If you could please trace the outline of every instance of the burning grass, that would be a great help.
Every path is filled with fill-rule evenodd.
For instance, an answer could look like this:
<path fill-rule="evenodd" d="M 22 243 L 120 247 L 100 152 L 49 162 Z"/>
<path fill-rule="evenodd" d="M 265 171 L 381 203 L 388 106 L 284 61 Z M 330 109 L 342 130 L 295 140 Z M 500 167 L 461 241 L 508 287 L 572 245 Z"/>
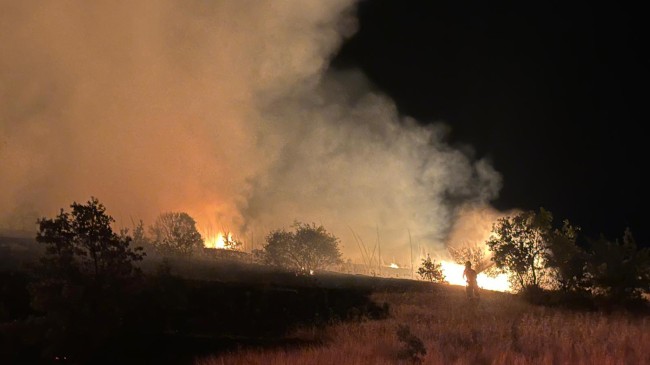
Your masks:
<path fill-rule="evenodd" d="M 481 303 L 472 304 L 465 301 L 463 287 L 435 285 L 429 290 L 375 292 L 373 299 L 377 302 L 390 304 L 391 316 L 384 320 L 362 320 L 357 322 L 335 323 L 323 330 L 304 328 L 292 334 L 316 344 L 299 348 L 278 347 L 271 349 L 248 349 L 196 360 L 196 365 L 241 364 L 387 364 L 420 362 L 427 364 L 631 364 L 650 363 L 650 354 L 645 347 L 650 343 L 649 318 L 620 313 L 576 312 L 532 306 L 507 293 L 484 292 Z M 403 355 L 409 351 L 408 345 L 398 337 L 399 328 L 406 328 L 425 345 L 426 355 L 407 358 Z"/>

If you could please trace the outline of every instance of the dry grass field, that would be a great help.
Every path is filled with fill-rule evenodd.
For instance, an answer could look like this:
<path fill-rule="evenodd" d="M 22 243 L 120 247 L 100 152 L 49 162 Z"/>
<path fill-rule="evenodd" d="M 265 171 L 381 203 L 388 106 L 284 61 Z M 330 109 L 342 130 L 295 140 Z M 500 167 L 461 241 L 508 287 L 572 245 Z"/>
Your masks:
<path fill-rule="evenodd" d="M 650 364 L 650 316 L 623 312 L 576 311 L 532 305 L 512 294 L 483 291 L 480 303 L 469 303 L 465 297 L 464 286 L 430 284 L 403 279 L 383 279 L 357 275 L 337 274 L 303 277 L 256 266 L 206 260 L 176 263 L 175 270 L 182 276 L 193 280 L 169 282 L 178 284 L 187 303 L 170 316 L 174 319 L 183 319 L 174 328 L 180 332 L 175 336 L 158 340 L 140 341 L 141 352 L 138 356 L 110 347 L 107 353 L 99 352 L 105 363 L 156 363 L 210 365 L 258 364 L 262 365 L 301 364 L 518 364 Z M 0 262 L 10 274 L 19 267 L 16 263 L 26 257 L 37 257 L 22 243 L 0 239 L 0 251 L 4 253 Z M 385 302 L 390 310 L 386 319 L 370 319 L 363 316 L 368 292 L 370 299 L 381 308 Z M 22 290 L 24 300 L 4 302 L 29 307 L 27 292 Z M 22 281 L 10 280 L 5 288 L 24 286 Z M 329 322 L 324 326 L 313 320 L 314 315 Z"/>
<path fill-rule="evenodd" d="M 278 347 L 267 349 L 243 349 L 213 356 L 196 359 L 195 365 L 246 364 L 275 365 L 284 364 L 409 364 L 413 363 L 434 364 L 650 364 L 650 322 L 648 318 L 625 313 L 578 312 L 530 305 L 513 295 L 495 292 L 484 292 L 480 303 L 467 303 L 462 286 L 431 285 L 430 289 L 406 292 L 386 291 L 373 293 L 375 302 L 390 304 L 390 317 L 382 320 L 362 320 L 354 322 L 335 322 L 323 329 L 303 328 L 294 332 L 290 337 L 314 344 L 297 347 Z M 423 345 L 426 353 L 418 352 L 418 342 Z M 403 332 L 398 336 L 400 326 Z"/>

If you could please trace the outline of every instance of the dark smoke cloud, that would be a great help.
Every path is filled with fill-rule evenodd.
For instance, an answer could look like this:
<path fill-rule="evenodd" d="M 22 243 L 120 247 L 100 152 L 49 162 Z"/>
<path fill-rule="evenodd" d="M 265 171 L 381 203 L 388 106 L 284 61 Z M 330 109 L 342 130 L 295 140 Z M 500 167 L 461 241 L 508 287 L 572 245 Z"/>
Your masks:
<path fill-rule="evenodd" d="M 231 229 L 245 238 L 254 233 L 257 242 L 270 229 L 289 226 L 295 219 L 323 224 L 342 239 L 346 255 L 356 256 L 358 252 L 350 232 L 355 231 L 371 246 L 379 237 L 385 257 L 399 257 L 408 243 L 408 232 L 421 244 L 434 248 L 443 242 L 459 206 L 467 202 L 482 204 L 497 196 L 501 179 L 485 160 L 475 161 L 445 143 L 445 125 L 421 126 L 412 120 L 399 118 L 392 102 L 369 88 L 360 74 L 327 72 L 328 61 L 344 38 L 355 30 L 354 3 L 348 0 L 198 1 L 0 1 L 0 217 L 6 226 L 36 214 L 49 216 L 74 201 L 86 201 L 92 194 L 105 204 L 120 225 L 129 226 L 134 218 L 150 223 L 161 211 L 182 210 L 191 213 L 203 228 Z"/>

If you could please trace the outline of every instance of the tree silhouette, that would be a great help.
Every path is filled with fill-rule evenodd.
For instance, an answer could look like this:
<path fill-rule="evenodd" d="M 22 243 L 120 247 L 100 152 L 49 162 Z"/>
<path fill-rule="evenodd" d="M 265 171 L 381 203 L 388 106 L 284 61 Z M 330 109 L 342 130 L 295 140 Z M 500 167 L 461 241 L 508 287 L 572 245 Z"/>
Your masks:
<path fill-rule="evenodd" d="M 143 259 L 142 248 L 130 248 L 131 239 L 124 230 L 116 234 L 112 228 L 113 218 L 106 214 L 106 208 L 93 196 L 86 204 L 72 203 L 70 212 L 61 211 L 54 219 L 38 219 L 39 228 L 36 240 L 46 246 L 45 255 L 34 271 L 36 280 L 30 287 L 33 308 L 45 314 L 48 337 L 44 355 L 49 356 L 58 353 L 74 354 L 78 358 L 92 350 L 121 326 L 131 290 L 140 276 L 140 270 L 133 264 Z"/>
<path fill-rule="evenodd" d="M 568 220 L 565 220 L 562 227 L 553 231 L 549 236 L 547 256 L 547 266 L 550 270 L 549 273 L 554 282 L 555 287 L 565 292 L 574 291 L 578 291 L 585 292 L 590 285 L 586 269 L 588 256 L 584 249 L 578 246 L 576 242 L 580 228 L 571 225 Z"/>
<path fill-rule="evenodd" d="M 428 256 L 422 260 L 422 265 L 418 269 L 417 273 L 422 279 L 427 280 L 433 282 L 444 282 L 446 278 L 442 271 L 442 265 L 433 260 Z"/>
<path fill-rule="evenodd" d="M 578 228 L 573 226 L 565 219 L 562 229 L 554 230 L 552 226 L 553 217 L 551 213 L 541 207 L 539 212 L 528 211 L 512 216 L 501 218 L 493 226 L 492 235 L 486 243 L 493 253 L 492 261 L 496 264 L 496 269 L 509 275 L 514 286 L 522 290 L 535 289 L 544 286 L 550 288 L 558 286 L 567 289 L 576 288 L 582 278 L 579 265 L 576 261 L 579 250 L 575 244 Z"/>
<path fill-rule="evenodd" d="M 159 215 L 155 222 L 150 228 L 152 244 L 159 252 L 186 255 L 190 255 L 196 250 L 203 247 L 203 240 L 200 234 L 196 228 L 196 224 L 193 218 L 188 214 L 184 212 L 167 212 Z"/>
<path fill-rule="evenodd" d="M 622 302 L 641 298 L 643 292 L 650 293 L 650 250 L 647 248 L 639 249 L 630 230 L 626 229 L 622 240 L 611 241 L 602 236 L 597 240 L 591 242 L 590 255 L 588 265 L 588 270 L 593 280 L 596 294 L 602 294 L 611 300 Z"/>
<path fill-rule="evenodd" d="M 111 226 L 114 222 L 113 218 L 106 214 L 106 208 L 93 196 L 86 204 L 73 203 L 69 213 L 63 210 L 53 219 L 42 218 L 38 220 L 39 229 L 37 234 L 36 241 L 46 246 L 46 254 L 42 262 L 47 266 L 63 270 L 62 272 L 76 273 L 91 277 L 98 281 L 110 278 L 129 278 L 139 270 L 132 264 L 143 259 L 142 247 L 130 248 L 131 239 L 125 231 L 116 234 Z"/>
<path fill-rule="evenodd" d="M 341 255 L 338 245 L 339 239 L 331 234 L 322 226 L 316 226 L 313 222 L 311 225 L 299 222 L 295 222 L 292 226 L 294 231 L 287 231 L 283 229 L 272 231 L 266 238 L 266 243 L 263 248 L 263 259 L 265 263 L 290 269 L 305 273 L 309 273 L 310 271 L 322 269 L 341 262 Z"/>

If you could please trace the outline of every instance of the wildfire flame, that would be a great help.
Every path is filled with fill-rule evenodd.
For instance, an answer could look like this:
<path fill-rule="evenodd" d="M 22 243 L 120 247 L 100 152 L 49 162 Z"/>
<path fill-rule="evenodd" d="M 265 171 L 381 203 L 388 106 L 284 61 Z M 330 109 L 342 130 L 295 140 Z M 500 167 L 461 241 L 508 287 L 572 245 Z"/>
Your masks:
<path fill-rule="evenodd" d="M 209 248 L 222 249 L 226 249 L 226 242 L 232 242 L 233 240 L 231 233 L 224 234 L 223 232 L 219 232 L 217 235 L 209 236 L 206 239 L 204 243 L 205 247 Z"/>
<path fill-rule="evenodd" d="M 511 290 L 507 275 L 503 274 L 500 274 L 495 277 L 490 277 L 483 273 L 479 273 L 477 276 L 477 281 L 480 288 L 490 290 L 506 292 Z M 453 285 L 466 285 L 466 281 L 463 277 L 464 266 L 451 262 L 442 260 L 440 263 L 446 281 Z"/>

